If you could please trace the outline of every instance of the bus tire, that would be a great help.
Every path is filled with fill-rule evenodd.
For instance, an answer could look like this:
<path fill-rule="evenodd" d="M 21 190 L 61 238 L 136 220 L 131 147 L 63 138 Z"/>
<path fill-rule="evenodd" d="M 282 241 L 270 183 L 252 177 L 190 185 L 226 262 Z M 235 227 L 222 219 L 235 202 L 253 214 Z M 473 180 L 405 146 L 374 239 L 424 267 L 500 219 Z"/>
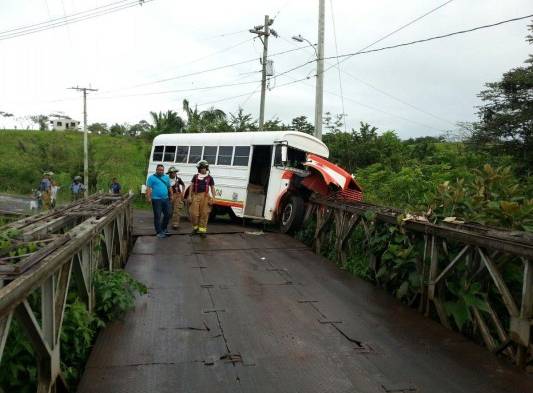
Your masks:
<path fill-rule="evenodd" d="M 283 206 L 281 213 L 280 220 L 280 228 L 281 232 L 286 233 L 293 233 L 300 228 L 303 221 L 304 216 L 305 212 L 304 200 L 300 196 L 296 195 L 291 195 L 287 200 Z"/>

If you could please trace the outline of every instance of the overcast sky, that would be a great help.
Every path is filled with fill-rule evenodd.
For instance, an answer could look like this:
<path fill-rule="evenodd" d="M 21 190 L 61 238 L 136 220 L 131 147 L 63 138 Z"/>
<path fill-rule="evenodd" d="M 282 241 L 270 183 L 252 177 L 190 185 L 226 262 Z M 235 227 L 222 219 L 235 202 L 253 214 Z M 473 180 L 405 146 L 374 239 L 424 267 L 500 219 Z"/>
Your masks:
<path fill-rule="evenodd" d="M 290 40 L 292 36 L 300 34 L 315 44 L 317 37 L 318 0 L 197 0 L 191 1 L 155 0 L 149 3 L 93 19 L 38 33 L 0 41 L 0 111 L 12 112 L 18 117 L 34 114 L 48 114 L 60 111 L 82 121 L 82 102 L 80 93 L 66 89 L 76 85 L 98 88 L 88 99 L 89 122 L 135 123 L 142 119 L 149 120 L 149 111 L 181 110 L 182 99 L 186 98 L 202 110 L 212 106 L 234 113 L 240 106 L 257 118 L 259 110 L 259 89 L 261 44 L 247 29 L 263 23 L 265 13 L 276 18 L 273 27 L 281 37 L 271 39 L 269 45 L 270 54 L 307 45 Z M 439 134 L 454 127 L 455 123 L 475 120 L 477 95 L 486 82 L 498 80 L 505 71 L 522 64 L 532 50 L 525 41 L 529 21 L 525 20 L 464 35 L 392 50 L 356 56 L 341 64 L 340 83 L 338 70 L 332 67 L 325 75 L 324 111 L 342 114 L 341 83 L 348 129 L 364 121 L 385 130 L 396 130 L 402 138 Z M 326 0 L 326 56 L 336 55 L 332 17 L 335 21 L 338 53 L 349 53 L 360 49 L 441 4 L 445 0 Z M 455 0 L 439 10 L 377 44 L 376 48 L 500 21 L 533 13 L 532 0 Z M 287 122 L 299 114 L 314 118 L 314 64 L 310 64 L 272 81 L 266 103 L 266 119 L 278 118 Z M 112 3 L 118 0 L 0 0 L 0 31 L 41 22 Z M 279 73 L 314 59 L 314 52 L 310 47 L 274 57 L 275 72 Z M 158 83 L 153 82 L 255 58 L 254 62 Z M 145 94 L 243 82 L 248 84 L 230 87 L 163 94 Z M 307 82 L 279 86 L 310 75 Z M 0 119 L 0 126 L 11 125 Z M 18 121 L 19 128 L 25 126 L 23 121 Z"/>

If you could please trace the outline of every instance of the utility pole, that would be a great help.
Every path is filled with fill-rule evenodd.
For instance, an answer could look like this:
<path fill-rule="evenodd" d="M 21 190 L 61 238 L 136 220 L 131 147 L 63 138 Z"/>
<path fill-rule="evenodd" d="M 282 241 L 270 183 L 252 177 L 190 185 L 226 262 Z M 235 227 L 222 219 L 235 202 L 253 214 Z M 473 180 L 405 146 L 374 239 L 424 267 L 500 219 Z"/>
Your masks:
<path fill-rule="evenodd" d="M 322 138 L 322 128 L 323 106 L 323 89 L 324 67 L 324 45 L 325 23 L 325 0 L 319 0 L 319 9 L 318 32 L 317 71 L 315 102 L 315 137 L 321 140 Z"/>
<path fill-rule="evenodd" d="M 271 33 L 272 35 L 277 36 L 274 30 L 270 29 L 270 26 L 273 24 L 274 20 L 270 19 L 268 15 L 265 15 L 264 25 L 260 26 L 255 26 L 254 29 L 248 30 L 255 35 L 256 33 L 263 43 L 262 73 L 261 92 L 260 110 L 259 121 L 259 130 L 263 130 L 264 120 L 265 107 L 266 85 L 268 53 L 268 39 Z"/>
<path fill-rule="evenodd" d="M 83 102 L 84 124 L 84 178 L 83 178 L 85 190 L 84 191 L 84 197 L 87 198 L 89 194 L 89 189 L 88 180 L 89 176 L 88 171 L 88 141 L 87 118 L 87 104 L 86 106 L 87 91 L 97 91 L 97 89 L 88 88 L 84 88 L 76 86 L 69 88 L 75 90 L 83 92 Z"/>

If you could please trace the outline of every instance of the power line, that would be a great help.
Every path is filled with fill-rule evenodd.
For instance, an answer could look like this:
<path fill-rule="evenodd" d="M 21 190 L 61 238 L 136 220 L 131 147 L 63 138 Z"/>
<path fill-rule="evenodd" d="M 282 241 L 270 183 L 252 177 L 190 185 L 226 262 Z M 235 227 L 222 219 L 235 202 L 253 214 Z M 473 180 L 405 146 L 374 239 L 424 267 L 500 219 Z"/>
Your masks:
<path fill-rule="evenodd" d="M 450 37 L 468 33 L 493 27 L 501 25 L 526 19 L 532 18 L 533 14 L 510 19 L 498 22 L 492 24 L 484 25 L 464 30 L 462 30 L 450 33 L 402 43 L 368 50 L 362 50 L 335 56 L 324 57 L 324 60 L 328 60 L 351 57 L 364 54 L 374 53 L 397 48 L 404 47 Z M 314 63 L 314 61 L 308 61 L 276 75 L 273 77 L 279 77 L 301 68 L 309 64 Z M 323 71 L 325 72 L 335 66 L 330 66 Z M 307 77 L 301 80 L 309 79 Z"/>
<path fill-rule="evenodd" d="M 202 56 L 184 63 L 179 64 L 173 67 L 174 68 L 178 68 L 195 63 L 201 61 L 218 54 L 227 52 L 233 49 L 253 40 L 253 38 L 246 38 L 248 39 L 242 41 L 238 43 L 224 48 L 210 53 L 204 56 Z M 106 93 L 114 91 L 127 90 L 125 89 L 135 88 L 133 87 L 129 87 L 125 88 L 123 88 L 112 90 L 108 90 L 101 93 Z"/>
<path fill-rule="evenodd" d="M 0 32 L 0 41 L 24 36 L 44 31 L 87 20 L 113 13 L 140 5 L 154 1 L 156 0 L 137 0 L 131 1 L 128 3 L 111 7 L 116 4 L 124 2 L 125 0 L 105 6 L 98 7 L 87 11 L 83 11 L 69 16 L 52 19 L 51 21 L 43 22 L 33 25 L 17 28 L 2 32 Z M 99 8 L 109 7 L 104 9 L 98 10 Z M 81 16 L 72 17 L 75 15 L 79 15 Z"/>
<path fill-rule="evenodd" d="M 373 42 L 360 50 L 355 54 L 364 53 L 363 51 L 386 39 L 400 31 L 408 27 L 429 15 L 435 12 L 441 8 L 454 1 L 455 0 L 449 0 L 434 8 L 420 16 L 412 20 Z M 280 76 L 298 69 L 312 62 L 322 60 L 318 58 L 317 59 L 300 65 L 292 68 L 277 76 Z M 342 62 L 348 60 L 338 61 L 340 57 L 337 52 L 337 56 L 335 58 L 337 61 L 337 67 Z M 335 66 L 329 66 L 322 72 L 324 73 Z M 356 54 L 343 55 L 351 57 Z M 325 60 L 330 58 L 324 58 Z"/>
<path fill-rule="evenodd" d="M 190 88 L 169 90 L 157 92 L 149 92 L 145 93 L 129 94 L 110 96 L 97 97 L 94 99 L 109 99 L 142 96 L 161 95 L 182 92 L 196 91 L 207 90 L 211 90 L 221 88 L 232 87 L 251 84 L 256 84 L 262 81 L 260 80 L 256 80 L 252 81 L 235 83 L 222 84 L 218 85 Z"/>
<path fill-rule="evenodd" d="M 424 127 L 444 132 L 444 130 L 422 123 L 410 119 L 384 110 L 361 102 L 352 98 L 344 96 L 345 100 L 350 101 L 358 105 L 384 114 L 393 117 Z M 292 84 L 299 83 L 310 78 L 304 78 L 296 80 L 277 86 L 280 87 L 287 86 Z M 327 93 L 334 96 L 339 97 L 339 94 L 328 90 L 323 90 Z M 304 83 L 305 86 L 312 87 L 310 84 Z"/>
<path fill-rule="evenodd" d="M 187 77 L 199 75 L 220 70 L 223 69 L 235 67 L 241 65 L 246 64 L 257 61 L 257 58 L 253 58 L 251 59 L 245 60 L 238 62 L 224 65 L 207 69 L 202 70 L 167 78 L 156 80 L 135 85 L 132 86 L 115 89 L 115 91 L 131 89 L 156 84 L 162 83 L 185 78 Z M 269 58 L 305 49 L 305 46 L 279 52 L 268 55 Z"/>
<path fill-rule="evenodd" d="M 339 59 L 337 57 L 337 66 L 339 82 L 340 94 L 341 98 L 342 112 L 342 116 L 344 117 L 346 116 L 345 109 L 343 91 L 341 71 Z M 334 13 L 333 0 L 330 0 L 330 6 L 332 22 L 333 30 L 334 34 L 335 52 L 337 56 L 338 54 L 338 48 L 336 28 L 335 21 Z M 346 133 L 346 121 L 344 121 L 344 127 Z"/>
<path fill-rule="evenodd" d="M 4 31 L 0 31 L 0 35 L 2 35 L 11 32 L 23 30 L 27 29 L 41 26 L 46 25 L 50 23 L 64 20 L 67 18 L 76 16 L 96 11 L 97 10 L 117 5 L 117 4 L 124 3 L 132 0 L 121 0 L 119 1 L 87 10 L 78 12 L 70 15 L 65 15 L 61 17 L 53 18 L 43 22 L 22 26 L 16 28 L 12 28 Z M 47 5 L 48 13 L 50 16 L 47 0 L 45 0 Z"/>
<path fill-rule="evenodd" d="M 382 37 L 363 48 L 359 51 L 363 51 L 388 38 L 397 33 L 417 22 L 449 4 L 455 0 L 449 0 L 432 9 L 420 16 L 403 25 Z M 348 57 L 341 62 L 347 61 L 350 58 Z M 324 72 L 328 71 L 331 67 L 331 66 L 324 71 Z"/>
<path fill-rule="evenodd" d="M 412 108 L 418 111 L 434 118 L 441 121 L 445 122 L 454 126 L 456 126 L 456 124 L 449 120 L 434 114 L 430 112 L 412 104 L 385 91 L 375 86 L 370 83 L 359 78 L 354 76 L 354 75 L 349 73 L 344 70 L 341 71 L 348 76 L 360 83 L 365 85 L 394 100 Z"/>
<path fill-rule="evenodd" d="M 257 92 L 257 88 L 256 90 L 242 94 L 237 95 L 233 96 L 227 97 L 220 99 L 212 101 L 199 104 L 195 105 L 198 106 L 202 106 L 209 105 L 222 102 L 229 101 L 238 98 L 247 96 Z"/>
<path fill-rule="evenodd" d="M 506 20 L 491 24 L 480 26 L 474 28 L 463 30 L 441 35 L 430 37 L 423 39 L 408 42 L 384 47 L 379 48 L 371 50 L 360 51 L 346 54 L 338 56 L 326 57 L 324 59 L 334 59 L 338 57 L 342 58 L 347 57 L 351 57 L 356 55 L 365 54 L 398 48 L 431 41 L 450 37 L 463 34 L 472 32 L 497 26 L 513 22 L 531 18 L 533 17 L 533 13 L 529 15 Z"/>

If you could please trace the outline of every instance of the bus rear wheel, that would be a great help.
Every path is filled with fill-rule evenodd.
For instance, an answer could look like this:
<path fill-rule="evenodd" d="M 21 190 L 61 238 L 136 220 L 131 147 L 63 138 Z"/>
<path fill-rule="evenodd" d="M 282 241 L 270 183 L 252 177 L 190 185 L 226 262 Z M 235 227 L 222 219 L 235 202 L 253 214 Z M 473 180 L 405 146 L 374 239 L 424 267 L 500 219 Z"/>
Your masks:
<path fill-rule="evenodd" d="M 299 196 L 295 195 L 291 195 L 287 200 L 283 206 L 281 213 L 280 222 L 280 228 L 281 232 L 286 233 L 293 233 L 299 229 L 303 221 L 305 211 L 304 200 Z"/>

